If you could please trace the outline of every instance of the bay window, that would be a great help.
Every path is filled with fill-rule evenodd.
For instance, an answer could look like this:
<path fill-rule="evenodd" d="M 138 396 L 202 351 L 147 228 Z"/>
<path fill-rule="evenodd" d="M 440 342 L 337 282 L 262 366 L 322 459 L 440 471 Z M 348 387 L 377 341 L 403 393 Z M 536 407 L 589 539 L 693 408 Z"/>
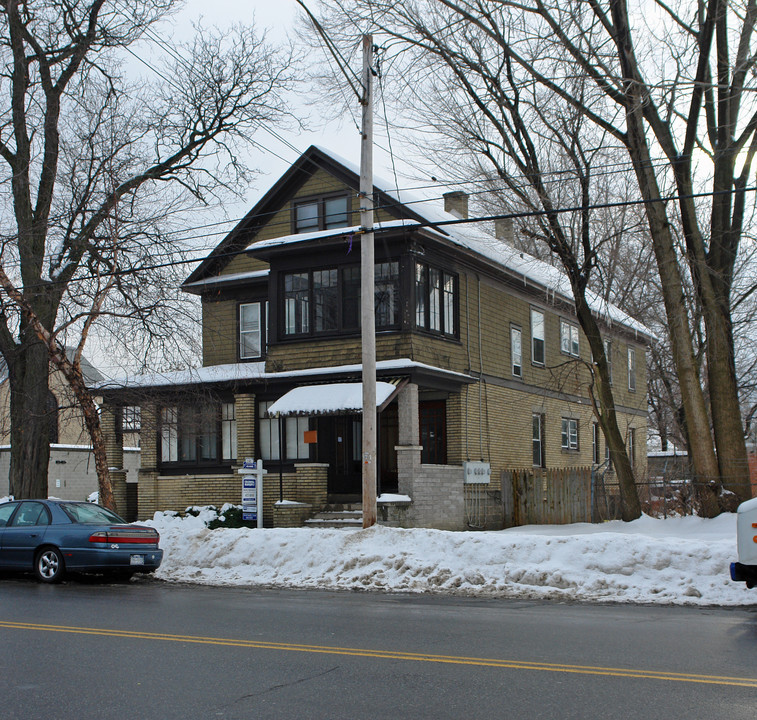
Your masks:
<path fill-rule="evenodd" d="M 360 267 L 355 264 L 338 268 L 334 267 L 294 273 L 283 274 L 283 304 L 284 332 L 285 336 L 354 332 L 360 328 Z M 376 329 L 398 327 L 400 320 L 399 277 L 399 261 L 387 261 L 374 264 Z"/>

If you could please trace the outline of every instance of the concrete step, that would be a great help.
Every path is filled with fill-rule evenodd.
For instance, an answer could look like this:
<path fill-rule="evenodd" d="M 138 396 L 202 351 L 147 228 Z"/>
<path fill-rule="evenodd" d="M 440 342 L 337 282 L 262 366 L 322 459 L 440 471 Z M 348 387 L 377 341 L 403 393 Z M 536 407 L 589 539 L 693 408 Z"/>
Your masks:
<path fill-rule="evenodd" d="M 342 528 L 355 527 L 362 528 L 362 510 L 324 510 L 306 521 L 305 524 L 308 527 L 333 528 Z"/>

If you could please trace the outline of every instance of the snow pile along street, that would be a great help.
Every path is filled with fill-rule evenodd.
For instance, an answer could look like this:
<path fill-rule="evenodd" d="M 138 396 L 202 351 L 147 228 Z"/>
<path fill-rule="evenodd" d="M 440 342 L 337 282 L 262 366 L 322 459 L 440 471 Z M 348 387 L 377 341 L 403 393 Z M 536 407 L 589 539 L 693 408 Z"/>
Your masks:
<path fill-rule="evenodd" d="M 489 532 L 456 532 L 378 527 L 367 529 L 207 529 L 204 521 L 215 517 L 215 510 L 203 509 L 198 517 L 159 513 L 148 523 L 159 530 L 165 555 L 157 577 L 170 581 L 222 585 L 452 593 L 475 596 L 564 600 L 711 605 L 747 605 L 757 601 L 757 592 L 729 579 L 729 562 L 736 560 L 736 515 L 726 514 L 712 520 L 690 517 L 659 520 L 645 516 L 631 523 L 614 522 L 596 525 L 532 526 Z"/>

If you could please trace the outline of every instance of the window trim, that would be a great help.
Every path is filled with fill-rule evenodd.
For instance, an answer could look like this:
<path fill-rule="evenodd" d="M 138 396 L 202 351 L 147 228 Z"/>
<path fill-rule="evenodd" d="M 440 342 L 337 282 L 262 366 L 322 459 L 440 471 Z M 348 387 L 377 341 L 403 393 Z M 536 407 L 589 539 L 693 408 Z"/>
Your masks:
<path fill-rule="evenodd" d="M 301 439 L 299 435 L 302 425 L 306 424 L 308 429 L 313 427 L 312 419 L 316 416 L 289 416 L 281 418 L 271 418 L 266 415 L 267 409 L 276 401 L 272 399 L 257 399 L 256 404 L 256 444 L 259 450 L 260 457 L 267 462 L 281 465 L 310 460 L 312 446 L 304 442 L 304 435 Z M 304 450 L 307 454 L 291 457 L 289 452 L 292 445 L 296 448 L 297 453 Z M 294 438 L 290 435 L 294 426 Z"/>
<path fill-rule="evenodd" d="M 415 258 L 412 266 L 413 300 L 413 328 L 437 336 L 457 339 L 459 335 L 459 274 L 448 271 L 441 267 Z M 432 272 L 437 274 L 439 282 L 437 286 L 432 286 Z M 439 327 L 434 327 L 436 317 Z M 431 313 L 434 306 L 436 314 Z"/>
<path fill-rule="evenodd" d="M 285 340 L 319 337 L 341 336 L 359 334 L 360 330 L 360 291 L 347 296 L 345 293 L 348 287 L 344 271 L 360 269 L 359 265 L 352 263 L 337 263 L 322 267 L 316 267 L 305 269 L 288 269 L 279 273 L 279 313 L 280 337 Z M 383 297 L 387 294 L 389 286 L 393 286 L 393 323 L 384 325 L 376 323 L 376 331 L 399 330 L 402 324 L 402 277 L 401 261 L 397 257 L 377 259 L 374 263 L 374 275 L 378 267 L 390 266 L 395 275 L 382 275 L 379 285 L 374 287 L 374 305 L 378 292 Z M 336 272 L 336 326 L 320 330 L 316 328 L 316 310 L 317 290 L 314 283 L 314 273 Z M 289 276 L 307 276 L 307 286 L 305 290 L 289 291 L 289 295 L 298 303 L 297 312 L 306 305 L 307 315 L 302 324 L 307 329 L 296 332 L 287 332 L 287 305 L 288 297 L 286 285 Z M 357 325 L 346 325 L 348 315 L 345 301 L 348 297 L 356 306 L 354 314 Z M 293 297 L 295 293 L 300 293 L 304 296 L 299 299 Z"/>
<path fill-rule="evenodd" d="M 159 405 L 157 435 L 157 444 L 158 466 L 163 470 L 182 469 L 191 468 L 201 472 L 210 472 L 230 469 L 238 458 L 224 458 L 223 419 L 223 406 L 231 401 L 220 399 L 212 399 L 198 406 L 188 403 L 173 402 Z M 202 459 L 203 434 L 202 428 L 205 424 L 202 420 L 212 416 L 215 428 L 215 458 Z M 194 437 L 194 459 L 181 459 L 182 426 L 188 439 Z M 189 409 L 198 413 L 196 420 L 199 429 L 194 432 L 186 433 L 188 427 L 186 413 Z M 169 451 L 169 455 L 175 455 L 176 459 L 164 459 L 166 447 Z M 170 422 L 166 423 L 166 412 L 172 415 Z"/>
<path fill-rule="evenodd" d="M 353 213 L 351 200 L 352 194 L 341 191 L 336 192 L 297 198 L 293 199 L 291 205 L 291 228 L 292 234 L 303 234 L 309 232 L 316 232 L 329 229 L 334 229 L 342 227 L 350 227 L 351 219 Z M 326 202 L 330 200 L 341 199 L 346 199 L 346 221 L 342 224 L 328 224 L 326 216 Z M 301 230 L 300 231 L 297 219 L 297 207 L 309 204 L 317 204 L 317 221 L 316 226 Z"/>
<path fill-rule="evenodd" d="M 560 350 L 562 354 L 576 358 L 580 357 L 580 335 L 578 325 L 560 317 Z"/>
<path fill-rule="evenodd" d="M 600 465 L 601 450 L 600 439 L 601 434 L 599 422 L 595 421 L 592 424 L 592 461 L 594 465 Z"/>
<path fill-rule="evenodd" d="M 258 360 L 266 356 L 267 349 L 267 331 L 268 309 L 268 301 L 263 299 L 239 302 L 237 308 L 237 356 L 240 361 Z M 260 351 L 258 355 L 243 355 L 242 350 L 243 344 L 242 340 L 243 334 L 254 332 L 255 331 L 244 331 L 242 325 L 242 316 L 243 308 L 249 306 L 258 305 L 258 328 L 257 332 Z"/>
<path fill-rule="evenodd" d="M 543 413 L 537 412 L 532 412 L 532 466 L 542 468 L 546 467 L 546 458 L 544 437 L 545 417 Z M 535 457 L 538 444 L 538 450 L 540 458 L 538 465 L 533 462 Z M 536 431 L 538 427 L 539 438 L 536 437 Z"/>
<path fill-rule="evenodd" d="M 519 325 L 511 324 L 510 327 L 510 348 L 511 354 L 510 359 L 511 373 L 514 377 L 523 378 L 523 357 L 522 329 Z M 516 355 L 515 344 L 514 340 L 517 333 L 518 340 L 518 350 L 517 354 L 518 360 L 517 365 L 515 361 Z"/>
<path fill-rule="evenodd" d="M 635 393 L 636 391 L 636 354 L 634 346 L 629 345 L 627 349 L 628 379 L 628 391 Z"/>
<path fill-rule="evenodd" d="M 577 418 L 567 417 L 561 417 L 561 449 L 565 451 L 576 452 L 580 451 L 579 436 L 579 422 Z"/>

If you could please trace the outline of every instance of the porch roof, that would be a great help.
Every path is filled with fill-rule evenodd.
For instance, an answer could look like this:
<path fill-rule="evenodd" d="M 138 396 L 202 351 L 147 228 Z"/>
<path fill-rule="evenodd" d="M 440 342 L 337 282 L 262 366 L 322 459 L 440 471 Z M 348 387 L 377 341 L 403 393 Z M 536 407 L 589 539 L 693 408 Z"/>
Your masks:
<path fill-rule="evenodd" d="M 98 384 L 92 389 L 104 394 L 118 393 L 122 391 L 153 389 L 188 388 L 208 386 L 219 386 L 236 387 L 263 383 L 268 387 L 275 383 L 284 385 L 299 382 L 316 383 L 322 377 L 326 382 L 330 375 L 334 379 L 354 380 L 362 372 L 362 364 L 337 365 L 286 371 L 265 372 L 265 362 L 251 362 L 208 366 L 200 368 L 162 373 L 153 373 L 109 379 Z M 423 384 L 444 383 L 457 386 L 474 382 L 475 378 L 468 374 L 441 368 L 406 358 L 376 361 L 376 370 L 383 375 L 394 377 L 400 375 L 410 377 L 411 381 Z"/>
<path fill-rule="evenodd" d="M 269 407 L 267 413 L 271 417 L 299 415 L 307 416 L 314 415 L 351 414 L 362 413 L 363 404 L 362 395 L 362 383 L 333 383 L 327 384 L 299 386 L 287 392 Z M 386 403 L 398 388 L 397 383 L 378 381 L 376 385 L 376 400 L 377 408 Z"/>

